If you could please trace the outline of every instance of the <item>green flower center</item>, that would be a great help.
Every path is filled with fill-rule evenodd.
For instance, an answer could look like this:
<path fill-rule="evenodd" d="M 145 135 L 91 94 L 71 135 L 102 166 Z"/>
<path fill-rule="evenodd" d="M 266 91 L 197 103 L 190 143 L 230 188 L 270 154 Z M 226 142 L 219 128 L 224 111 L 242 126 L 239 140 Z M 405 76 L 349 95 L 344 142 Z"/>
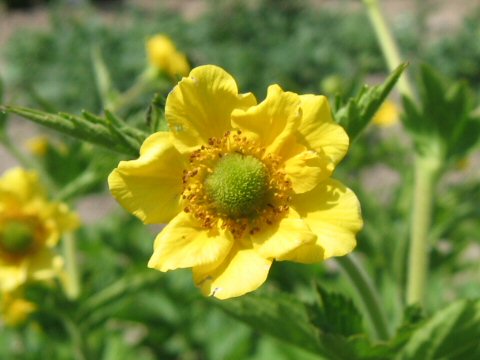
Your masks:
<path fill-rule="evenodd" d="M 32 227 L 28 224 L 24 222 L 18 221 L 9 221 L 3 225 L 0 229 L 0 247 L 4 250 L 9 253 L 16 254 L 20 254 L 28 251 L 34 242 L 34 235 Z"/>
<path fill-rule="evenodd" d="M 217 211 L 233 219 L 238 218 L 252 217 L 257 214 L 257 211 L 262 209 L 265 204 L 269 187 L 269 175 L 266 167 L 261 161 L 252 156 L 235 153 L 231 153 L 224 156 L 218 161 L 214 168 L 212 173 L 206 178 L 204 183 L 207 197 L 213 202 Z"/>

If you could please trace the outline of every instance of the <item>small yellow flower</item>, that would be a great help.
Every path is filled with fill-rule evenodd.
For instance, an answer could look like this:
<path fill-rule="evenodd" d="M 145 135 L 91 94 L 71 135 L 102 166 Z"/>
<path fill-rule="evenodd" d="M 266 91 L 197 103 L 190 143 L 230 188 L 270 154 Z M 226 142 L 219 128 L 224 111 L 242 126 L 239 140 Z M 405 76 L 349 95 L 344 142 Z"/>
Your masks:
<path fill-rule="evenodd" d="M 42 157 L 46 155 L 48 148 L 48 139 L 44 136 L 37 136 L 27 140 L 25 144 L 26 147 L 30 153 L 39 157 Z"/>
<path fill-rule="evenodd" d="M 54 248 L 63 232 L 72 230 L 78 226 L 79 221 L 77 216 L 69 211 L 65 204 L 47 201 L 44 191 L 39 182 L 38 176 L 33 172 L 29 172 L 19 168 L 15 168 L 5 173 L 0 179 L 0 291 L 10 291 L 30 280 L 43 280 L 50 279 L 58 274 L 63 264 L 61 257 L 56 254 Z"/>
<path fill-rule="evenodd" d="M 399 111 L 398 107 L 394 102 L 390 100 L 386 100 L 381 106 L 376 114 L 373 119 L 373 123 L 378 126 L 383 127 L 389 127 L 394 125 L 398 123 L 399 119 Z"/>
<path fill-rule="evenodd" d="M 0 304 L 0 317 L 6 325 L 12 326 L 16 326 L 24 323 L 31 313 L 33 313 L 37 308 L 35 304 L 26 300 L 20 296 L 19 291 L 12 292 L 6 292 L 2 293 Z"/>
<path fill-rule="evenodd" d="M 190 70 L 189 64 L 185 55 L 177 50 L 170 38 L 164 35 L 156 35 L 149 39 L 147 43 L 147 51 L 150 64 L 154 67 L 166 73 L 172 77 L 182 76 L 186 76 Z"/>
<path fill-rule="evenodd" d="M 208 65 L 196 68 L 174 88 L 167 98 L 165 113 L 171 132 L 156 132 L 144 141 L 138 160 L 122 161 L 109 177 L 109 187 L 114 197 L 126 208 L 146 223 L 169 223 L 156 238 L 149 267 L 162 271 L 192 267 L 195 284 L 206 294 L 222 299 L 239 296 L 256 289 L 265 281 L 273 260 L 286 260 L 308 263 L 318 262 L 334 256 L 342 256 L 352 251 L 356 244 L 355 235 L 362 226 L 359 202 L 352 191 L 330 177 L 336 165 L 347 152 L 349 140 L 344 130 L 332 120 L 329 106 L 325 96 L 303 95 L 283 91 L 278 85 L 269 86 L 266 100 L 258 104 L 252 93 L 239 94 L 235 80 L 221 68 Z"/>

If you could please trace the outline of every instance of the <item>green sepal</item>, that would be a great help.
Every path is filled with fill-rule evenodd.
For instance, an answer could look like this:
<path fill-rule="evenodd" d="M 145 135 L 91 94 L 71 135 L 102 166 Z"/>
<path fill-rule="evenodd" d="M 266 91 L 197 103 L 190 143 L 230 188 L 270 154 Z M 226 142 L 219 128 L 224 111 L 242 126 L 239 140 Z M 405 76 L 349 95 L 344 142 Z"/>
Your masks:
<path fill-rule="evenodd" d="M 416 151 L 421 156 L 436 157 L 440 162 L 455 161 L 463 158 L 476 145 L 480 131 L 480 116 L 474 113 L 474 101 L 472 94 L 464 82 L 449 83 L 430 67 L 423 64 L 420 69 L 419 84 L 419 105 L 407 97 L 403 97 L 404 111 L 402 118 L 403 123 L 412 136 Z"/>
<path fill-rule="evenodd" d="M 346 131 L 352 143 L 369 123 L 389 94 L 405 69 L 409 63 L 403 63 L 396 68 L 381 85 L 371 87 L 364 85 L 356 97 L 351 98 L 346 101 L 338 97 L 335 100 L 335 108 L 337 109 L 334 116 L 336 120 Z"/>
<path fill-rule="evenodd" d="M 24 107 L 12 106 L 0 106 L 0 112 L 6 112 L 13 113 L 39 124 L 75 138 L 97 145 L 131 156 L 137 156 L 141 145 L 148 134 L 131 127 L 108 111 L 105 118 L 87 112 L 83 112 L 83 116 L 79 116 L 65 113 L 54 114 Z"/>

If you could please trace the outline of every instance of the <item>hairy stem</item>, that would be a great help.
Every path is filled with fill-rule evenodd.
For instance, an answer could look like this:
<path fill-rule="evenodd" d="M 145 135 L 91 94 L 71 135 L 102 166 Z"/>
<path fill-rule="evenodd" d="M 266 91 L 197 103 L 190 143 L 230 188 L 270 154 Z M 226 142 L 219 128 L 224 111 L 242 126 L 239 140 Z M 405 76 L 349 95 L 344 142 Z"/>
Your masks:
<path fill-rule="evenodd" d="M 433 194 L 439 168 L 439 163 L 433 159 L 417 157 L 415 163 L 415 172 L 412 215 L 411 226 L 407 286 L 407 304 L 413 304 L 417 303 L 423 306 L 428 270 L 428 256 L 429 252 L 428 239 L 428 235 L 430 227 L 433 201 Z"/>
<path fill-rule="evenodd" d="M 390 337 L 390 331 L 385 313 L 378 294 L 371 279 L 359 261 L 351 254 L 350 255 L 337 258 L 336 260 L 347 277 L 349 281 L 355 290 L 361 301 L 364 309 L 367 315 L 367 318 L 375 332 L 376 338 L 380 340 L 388 340 Z"/>
<path fill-rule="evenodd" d="M 380 46 L 390 71 L 392 71 L 403 62 L 397 44 L 384 18 L 380 8 L 378 0 L 363 0 Z M 407 74 L 405 72 L 398 81 L 399 90 L 401 94 L 412 99 L 414 98 L 414 93 Z"/>

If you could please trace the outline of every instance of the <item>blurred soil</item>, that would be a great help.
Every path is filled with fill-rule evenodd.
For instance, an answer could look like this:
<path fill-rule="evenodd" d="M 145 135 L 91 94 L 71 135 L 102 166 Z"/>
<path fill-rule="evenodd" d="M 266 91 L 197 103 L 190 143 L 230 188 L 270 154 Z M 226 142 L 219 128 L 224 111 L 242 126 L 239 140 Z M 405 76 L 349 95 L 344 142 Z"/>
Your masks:
<path fill-rule="evenodd" d="M 383 0 L 382 5 L 386 18 L 390 21 L 395 22 L 422 12 L 427 13 L 426 24 L 427 39 L 443 36 L 459 27 L 470 10 L 477 6 L 476 1 L 466 0 Z M 49 23 L 49 17 L 47 9 L 39 6 L 32 9 L 7 12 L 0 8 L 0 54 L 2 47 L 17 30 L 25 28 L 47 28 Z M 213 3 L 206 0 L 125 0 L 126 5 L 149 9 L 154 9 L 160 5 L 180 12 L 188 19 L 193 19 L 206 10 L 209 3 Z M 77 206 L 85 223 L 97 221 L 117 206 L 109 195 L 87 197 Z M 20 119 L 14 119 L 10 128 L 11 133 L 19 146 L 38 132 L 37 128 L 33 125 Z M 309 0 L 313 7 L 320 8 L 336 8 L 340 7 L 360 11 L 362 6 L 361 1 L 357 0 L 344 1 L 340 0 Z M 378 185 L 385 185 L 391 188 L 392 182 L 399 181 L 398 174 L 382 167 L 383 168 L 371 170 L 381 176 L 365 176 L 370 179 L 380 179 L 382 184 L 368 184 L 367 188 L 378 189 Z M 18 163 L 0 147 L 0 173 Z M 98 9 L 103 18 L 108 22 L 115 21 L 117 16 L 112 11 L 112 5 Z M 6 71 L 5 64 L 0 56 L 0 74 Z"/>

